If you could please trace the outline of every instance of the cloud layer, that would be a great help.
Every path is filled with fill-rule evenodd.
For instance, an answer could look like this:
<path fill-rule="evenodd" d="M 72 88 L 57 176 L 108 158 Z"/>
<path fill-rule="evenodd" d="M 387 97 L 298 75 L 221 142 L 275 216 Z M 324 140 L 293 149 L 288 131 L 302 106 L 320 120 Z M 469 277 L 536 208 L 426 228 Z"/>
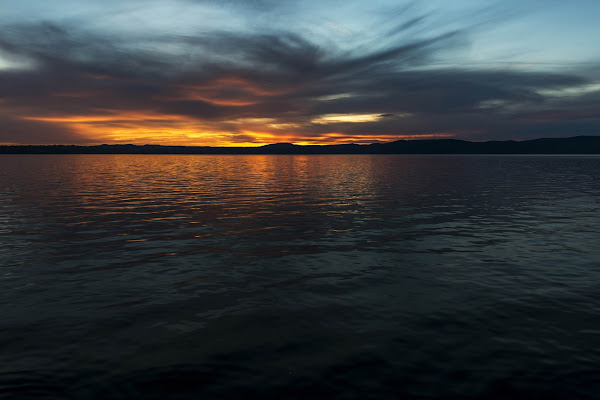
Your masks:
<path fill-rule="evenodd" d="M 37 21 L 5 24 L 0 30 L 0 55 L 8 67 L 0 69 L 0 143 L 141 143 L 219 145 L 252 145 L 277 142 L 312 143 L 368 143 L 406 137 L 453 137 L 480 140 L 600 134 L 600 89 L 596 66 L 551 70 L 511 64 L 463 65 L 459 59 L 482 25 L 498 21 L 441 25 L 429 14 L 406 7 L 390 18 L 385 19 L 359 38 L 349 29 L 330 23 L 324 36 L 318 29 L 303 31 L 294 25 L 288 29 L 278 26 L 267 29 L 196 29 L 183 32 L 98 29 L 77 19 L 62 23 Z M 236 10 L 250 7 L 255 16 L 277 8 L 272 1 L 226 5 Z M 189 1 L 206 8 L 208 1 Z"/>

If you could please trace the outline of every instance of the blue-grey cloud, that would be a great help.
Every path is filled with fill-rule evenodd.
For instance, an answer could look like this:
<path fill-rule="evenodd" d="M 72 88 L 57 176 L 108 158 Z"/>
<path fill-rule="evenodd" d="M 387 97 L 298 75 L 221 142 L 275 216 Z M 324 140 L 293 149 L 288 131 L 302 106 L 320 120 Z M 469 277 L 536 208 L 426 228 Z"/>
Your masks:
<path fill-rule="evenodd" d="M 82 138 L 67 129 L 61 134 L 57 125 L 30 120 L 73 115 L 102 115 L 107 109 L 173 115 L 209 123 L 234 135 L 244 135 L 239 125 L 232 124 L 232 119 L 271 119 L 281 126 L 289 126 L 307 137 L 317 137 L 328 132 L 337 132 L 349 135 L 426 135 L 442 133 L 473 139 L 512 138 L 600 133 L 600 118 L 595 111 L 600 104 L 600 91 L 593 90 L 596 74 L 558 71 L 553 72 L 517 69 L 499 66 L 492 68 L 435 67 L 436 56 L 464 45 L 473 32 L 457 27 L 433 34 L 410 35 L 410 30 L 418 27 L 424 33 L 430 25 L 428 14 L 414 15 L 404 11 L 394 26 L 387 25 L 376 46 L 356 51 L 336 47 L 327 41 L 319 42 L 310 36 L 289 30 L 273 30 L 257 33 L 212 30 L 187 34 L 124 35 L 87 29 L 79 24 L 60 25 L 49 23 L 3 25 L 0 36 L 0 51 L 30 61 L 28 68 L 0 70 L 0 98 L 7 113 L 0 115 L 4 124 L 13 128 L 0 132 L 0 142 L 15 142 L 22 131 L 37 130 L 22 142 L 80 142 Z M 361 123 L 331 121 L 327 124 L 315 122 L 319 117 L 331 114 L 374 114 L 381 118 Z M 258 9 L 270 6 L 268 1 L 249 5 Z"/>

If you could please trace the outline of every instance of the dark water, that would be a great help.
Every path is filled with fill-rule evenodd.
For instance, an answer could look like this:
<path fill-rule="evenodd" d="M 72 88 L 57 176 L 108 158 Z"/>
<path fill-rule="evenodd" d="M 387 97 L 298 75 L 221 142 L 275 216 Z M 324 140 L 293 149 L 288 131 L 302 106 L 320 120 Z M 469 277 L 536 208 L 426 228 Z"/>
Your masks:
<path fill-rule="evenodd" d="M 600 398 L 600 156 L 314 156 L 0 155 L 0 396 L 7 398 L 137 399 L 224 398 L 330 399 L 445 398 L 490 399 Z"/>

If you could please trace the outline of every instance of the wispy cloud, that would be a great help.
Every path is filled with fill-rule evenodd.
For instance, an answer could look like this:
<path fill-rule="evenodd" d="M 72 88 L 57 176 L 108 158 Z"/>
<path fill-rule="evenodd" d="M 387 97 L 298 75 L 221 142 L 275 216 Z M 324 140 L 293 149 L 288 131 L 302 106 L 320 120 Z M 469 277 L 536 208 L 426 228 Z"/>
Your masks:
<path fill-rule="evenodd" d="M 89 28 L 82 22 L 63 24 L 41 22 L 4 24 L 0 36 L 0 51 L 5 58 L 23 60 L 22 66 L 0 69 L 0 97 L 2 104 L 0 143 L 92 143 L 122 141 L 144 143 L 223 144 L 287 141 L 310 143 L 394 140 L 398 136 L 423 137 L 453 136 L 474 139 L 531 137 L 544 132 L 544 136 L 599 132 L 600 122 L 596 113 L 587 110 L 598 109 L 600 98 L 595 72 L 547 71 L 501 67 L 439 66 L 439 59 L 453 52 L 461 54 L 475 33 L 470 22 L 449 24 L 447 29 L 433 24 L 431 13 L 415 13 L 403 9 L 393 27 L 387 22 L 365 36 L 379 39 L 370 49 L 359 39 L 355 48 L 294 29 L 271 28 L 262 31 L 198 29 L 185 34 L 166 32 L 125 34 Z M 234 1 L 218 7 L 253 7 L 254 12 L 277 6 L 266 0 L 242 5 Z M 212 4 L 209 0 L 191 3 Z"/>

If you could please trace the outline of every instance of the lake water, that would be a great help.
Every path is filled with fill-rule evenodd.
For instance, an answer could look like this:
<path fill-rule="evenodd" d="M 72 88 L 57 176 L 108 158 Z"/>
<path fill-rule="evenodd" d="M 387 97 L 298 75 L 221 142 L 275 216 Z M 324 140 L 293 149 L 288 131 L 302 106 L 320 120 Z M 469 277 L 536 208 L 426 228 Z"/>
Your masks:
<path fill-rule="evenodd" d="M 600 397 L 600 156 L 238 156 L 156 155 L 1 155 L 0 162 L 0 395 L 5 398 L 130 399 L 242 398 L 247 399 L 405 399 L 462 398 L 475 399 L 542 398 L 571 399 Z"/>

